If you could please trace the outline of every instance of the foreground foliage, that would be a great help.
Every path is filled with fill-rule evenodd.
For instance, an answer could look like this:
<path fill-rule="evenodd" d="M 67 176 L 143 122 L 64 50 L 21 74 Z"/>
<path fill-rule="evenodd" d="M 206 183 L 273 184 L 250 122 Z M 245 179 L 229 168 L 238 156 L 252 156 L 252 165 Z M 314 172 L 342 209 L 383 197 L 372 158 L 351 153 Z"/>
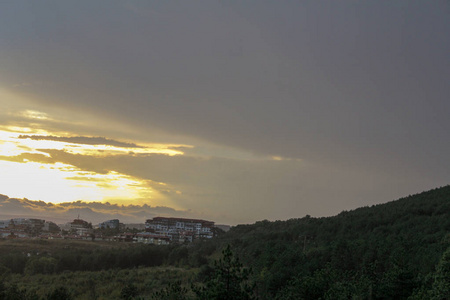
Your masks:
<path fill-rule="evenodd" d="M 229 245 L 227 248 L 223 250 L 223 258 L 215 262 L 214 267 L 214 271 L 210 279 L 202 286 L 193 288 L 198 300 L 204 300 L 212 299 L 223 300 L 232 299 L 239 300 L 249 300 L 254 299 L 253 294 L 254 294 L 253 287 L 248 284 L 249 275 L 252 272 L 248 269 L 243 267 L 238 258 L 234 256 Z"/>

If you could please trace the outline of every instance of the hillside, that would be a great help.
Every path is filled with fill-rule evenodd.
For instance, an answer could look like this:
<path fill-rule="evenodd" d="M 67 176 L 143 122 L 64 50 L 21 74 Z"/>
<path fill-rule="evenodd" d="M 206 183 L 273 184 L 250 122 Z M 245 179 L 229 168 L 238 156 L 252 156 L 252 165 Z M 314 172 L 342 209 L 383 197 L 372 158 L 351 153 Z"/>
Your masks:
<path fill-rule="evenodd" d="M 254 279 L 258 284 L 259 292 L 265 298 L 296 299 L 335 298 L 340 295 L 345 299 L 352 296 L 363 299 L 404 299 L 420 290 L 431 289 L 434 273 L 439 262 L 450 243 L 450 185 L 383 204 L 343 212 L 336 216 L 323 218 L 314 218 L 307 216 L 303 218 L 272 222 L 263 221 L 250 225 L 242 225 L 234 227 L 220 239 L 223 244 L 231 243 L 233 251 L 237 252 L 246 265 L 252 267 Z"/>
<path fill-rule="evenodd" d="M 231 287 L 224 283 L 225 278 L 233 281 L 234 299 L 449 299 L 450 293 L 450 185 L 383 204 L 343 212 L 336 216 L 320 218 L 306 217 L 284 221 L 261 221 L 251 225 L 238 225 L 214 239 L 199 241 L 191 244 L 163 246 L 88 242 L 52 241 L 0 241 L 0 300 L 3 293 L 14 295 L 21 291 L 27 291 L 44 299 L 52 291 L 57 291 L 58 286 L 67 285 L 74 299 L 90 299 L 93 294 L 100 299 L 120 299 L 123 292 L 133 286 L 135 294 L 147 299 L 221 299 L 219 295 L 229 295 Z M 87 281 L 92 285 L 79 285 L 74 283 Z M 32 296 L 21 299 L 39 299 Z"/>

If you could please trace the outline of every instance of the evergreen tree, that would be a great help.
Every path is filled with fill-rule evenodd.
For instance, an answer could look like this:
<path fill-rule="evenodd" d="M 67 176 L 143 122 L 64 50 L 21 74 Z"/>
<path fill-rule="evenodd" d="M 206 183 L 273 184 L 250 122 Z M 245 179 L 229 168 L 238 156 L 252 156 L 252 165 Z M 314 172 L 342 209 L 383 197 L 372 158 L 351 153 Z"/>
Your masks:
<path fill-rule="evenodd" d="M 67 288 L 62 286 L 62 287 L 55 288 L 53 291 L 48 294 L 46 300 L 72 300 L 73 298 L 72 294 L 71 293 Z"/>
<path fill-rule="evenodd" d="M 250 273 L 249 269 L 243 267 L 238 258 L 234 256 L 229 245 L 222 251 L 223 258 L 215 262 L 213 277 L 202 287 L 194 287 L 194 291 L 199 299 L 204 300 L 248 300 L 255 299 L 253 289 L 248 283 Z"/>
<path fill-rule="evenodd" d="M 189 300 L 190 298 L 188 295 L 188 289 L 184 287 L 182 287 L 181 282 L 177 281 L 179 282 L 172 283 L 167 287 L 158 292 L 156 292 L 152 295 L 152 299 L 155 300 Z"/>
<path fill-rule="evenodd" d="M 435 300 L 450 299 L 450 246 L 444 253 L 441 260 L 438 265 L 437 268 L 431 293 L 432 295 L 432 299 Z"/>
<path fill-rule="evenodd" d="M 121 294 L 121 299 L 123 299 L 128 300 L 133 299 L 138 296 L 138 290 L 136 286 L 132 283 L 129 283 L 122 289 Z"/>

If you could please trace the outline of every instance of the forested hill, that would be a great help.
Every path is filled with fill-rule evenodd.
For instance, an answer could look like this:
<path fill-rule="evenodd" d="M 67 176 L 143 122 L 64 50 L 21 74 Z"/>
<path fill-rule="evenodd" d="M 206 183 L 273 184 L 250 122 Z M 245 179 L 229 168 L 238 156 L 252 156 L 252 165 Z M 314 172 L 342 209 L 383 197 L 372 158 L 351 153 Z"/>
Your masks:
<path fill-rule="evenodd" d="M 54 240 L 0 240 L 0 299 L 170 299 L 189 300 L 240 299 L 277 300 L 296 299 L 430 299 L 435 300 L 450 299 L 450 185 L 387 203 L 343 212 L 336 216 L 320 218 L 306 217 L 284 221 L 261 221 L 251 225 L 239 225 L 213 239 L 198 240 L 192 243 L 159 246 L 128 243 Z"/>
<path fill-rule="evenodd" d="M 254 279 L 258 287 L 258 294 L 267 298 L 292 299 L 317 299 L 321 298 L 338 299 L 347 299 L 354 296 L 361 299 L 383 299 L 430 298 L 433 289 L 437 289 L 437 268 L 449 246 L 450 238 L 450 185 L 383 204 L 343 212 L 334 217 L 314 218 L 307 216 L 303 218 L 272 222 L 263 221 L 250 225 L 238 225 L 220 238 L 221 243 L 230 244 L 245 265 L 252 267 Z M 447 290 L 449 285 L 447 276 L 446 283 Z"/>

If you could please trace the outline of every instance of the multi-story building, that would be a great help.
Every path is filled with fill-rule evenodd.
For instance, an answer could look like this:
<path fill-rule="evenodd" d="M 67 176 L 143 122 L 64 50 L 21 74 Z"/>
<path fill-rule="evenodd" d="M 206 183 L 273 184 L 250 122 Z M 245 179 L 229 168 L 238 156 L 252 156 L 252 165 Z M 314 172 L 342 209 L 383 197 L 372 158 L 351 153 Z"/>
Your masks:
<path fill-rule="evenodd" d="M 26 219 L 26 222 L 25 220 L 24 225 L 28 227 L 29 232 L 33 235 L 37 235 L 40 234 L 40 233 L 44 227 L 45 223 L 45 220 L 37 219 Z"/>
<path fill-rule="evenodd" d="M 61 231 L 60 227 L 53 222 L 49 221 L 46 221 L 42 229 L 43 231 L 52 233 L 56 233 Z"/>
<path fill-rule="evenodd" d="M 0 220 L 0 229 L 4 229 L 9 227 L 10 221 L 11 220 Z"/>
<path fill-rule="evenodd" d="M 7 229 L 12 230 L 13 228 L 16 232 L 20 232 L 27 233 L 27 235 L 36 236 L 43 230 L 45 222 L 45 220 L 37 219 L 19 218 L 15 218 L 13 219 L 0 221 L 0 229 Z"/>
<path fill-rule="evenodd" d="M 120 223 L 118 219 L 112 219 L 114 220 L 109 220 L 101 223 L 97 226 L 100 228 L 105 229 L 109 228 L 110 229 L 118 229 L 120 225 Z"/>
<path fill-rule="evenodd" d="M 147 232 L 151 232 L 167 236 L 173 241 L 181 241 L 179 242 L 191 241 L 198 238 L 213 238 L 213 232 L 214 222 L 204 220 L 194 219 L 179 218 L 165 217 L 155 217 L 155 218 L 147 220 L 145 224 Z"/>
<path fill-rule="evenodd" d="M 171 239 L 167 236 L 163 236 L 149 232 L 144 232 L 140 233 L 137 233 L 134 238 L 133 241 L 137 243 L 152 244 L 161 245 L 165 245 L 169 244 L 170 240 Z"/>
<path fill-rule="evenodd" d="M 70 225 L 70 231 L 74 232 L 78 235 L 86 235 L 92 232 L 92 224 L 91 224 L 86 221 L 80 219 L 76 219 L 71 222 Z"/>

